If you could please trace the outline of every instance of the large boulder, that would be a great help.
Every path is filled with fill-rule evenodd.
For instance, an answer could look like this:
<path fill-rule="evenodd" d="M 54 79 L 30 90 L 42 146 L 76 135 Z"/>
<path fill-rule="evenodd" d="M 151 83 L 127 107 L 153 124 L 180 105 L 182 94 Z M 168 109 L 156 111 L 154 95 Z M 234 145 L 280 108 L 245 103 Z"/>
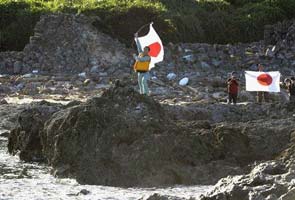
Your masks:
<path fill-rule="evenodd" d="M 166 195 L 161 195 L 157 193 L 156 193 L 152 195 L 145 200 L 187 200 L 189 199 L 178 197 Z M 195 198 L 191 198 L 188 200 L 195 200 Z M 143 200 L 143 198 L 142 198 L 138 200 Z"/>
<path fill-rule="evenodd" d="M 200 164 L 211 159 L 211 152 L 198 134 L 190 134 L 180 129 L 171 121 L 169 117 L 159 104 L 149 97 L 143 96 L 128 87 L 118 86 L 107 91 L 99 98 L 94 98 L 81 105 L 72 107 L 61 111 L 54 114 L 52 118 L 46 122 L 43 137 L 44 151 L 49 162 L 55 169 L 55 175 L 75 176 L 80 183 L 109 185 L 118 186 L 125 186 L 181 184 L 192 184 L 198 182 L 202 179 L 202 169 L 193 171 Z"/>
<path fill-rule="evenodd" d="M 292 186 L 292 182 L 286 181 L 285 176 L 294 176 L 294 172 L 288 170 L 282 162 L 278 161 L 270 161 L 256 165 L 249 174 L 237 176 L 229 176 L 220 180 L 215 186 L 215 188 L 205 196 L 202 196 L 201 200 L 220 200 L 218 199 L 234 200 L 239 199 L 244 200 L 277 199 L 282 195 L 286 196 L 286 193 L 288 193 L 288 189 Z M 291 195 L 290 193 L 287 195 Z"/>
<path fill-rule="evenodd" d="M 60 109 L 60 106 L 46 102 L 47 101 L 43 101 L 38 103 L 34 103 L 26 109 L 19 113 L 17 120 L 17 124 L 16 128 L 12 129 L 9 136 L 8 149 L 9 153 L 14 154 L 20 152 L 19 156 L 21 160 L 28 161 L 41 161 L 45 159 L 42 152 L 42 147 L 40 138 L 40 134 L 43 129 L 44 123 L 52 114 Z"/>
<path fill-rule="evenodd" d="M 201 200 L 218 200 L 222 199 L 227 200 L 234 200 L 238 199 L 245 200 L 260 200 L 268 199 L 266 200 L 289 199 L 293 199 L 294 197 L 295 164 L 294 159 L 295 154 L 294 147 L 295 147 L 294 132 L 291 132 L 290 136 L 284 151 L 277 155 L 275 160 L 268 161 L 254 164 L 252 169 L 250 173 L 244 175 L 234 176 L 229 176 L 220 180 L 215 186 L 213 190 L 204 196 L 202 196 Z M 292 122 L 294 125 L 294 119 L 290 120 L 290 119 L 284 123 L 281 119 L 280 123 L 286 127 L 288 127 L 287 123 L 288 124 Z M 260 151 L 266 147 L 260 146 Z M 268 144 L 275 144 L 272 142 L 268 142 Z M 289 126 L 290 130 L 295 129 L 293 128 Z M 280 138 L 273 137 L 277 139 L 275 140 L 280 140 Z M 271 125 L 265 125 L 269 128 Z M 255 150 L 259 152 L 259 149 Z M 259 144 L 262 145 L 261 141 Z"/>

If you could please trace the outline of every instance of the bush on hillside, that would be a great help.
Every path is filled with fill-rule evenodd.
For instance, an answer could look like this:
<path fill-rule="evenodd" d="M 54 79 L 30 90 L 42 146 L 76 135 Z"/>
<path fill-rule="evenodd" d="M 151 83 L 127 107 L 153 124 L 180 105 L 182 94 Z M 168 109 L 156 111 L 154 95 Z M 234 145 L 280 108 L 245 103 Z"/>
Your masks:
<path fill-rule="evenodd" d="M 114 0 L 106 0 L 102 1 L 90 0 L 26 0 L 20 0 L 16 1 L 8 0 L 0 0 L 0 10 L 1 14 L 0 25 L 0 51 L 15 50 L 22 50 L 25 45 L 29 41 L 29 37 L 33 34 L 33 29 L 41 14 L 58 12 L 77 13 L 99 16 L 102 20 L 97 20 L 94 24 L 98 29 L 117 38 L 128 46 L 132 46 L 133 38 L 133 34 L 143 25 L 152 21 L 154 22 L 154 26 L 165 43 L 170 42 L 189 42 L 226 43 L 249 42 L 263 39 L 263 26 L 267 24 L 273 24 L 279 21 L 295 17 L 295 0 L 215 0 L 217 1 L 203 0 L 198 1 L 192 0 L 181 1 L 177 0 L 126 0 L 122 1 Z M 140 34 L 144 34 L 148 29 L 144 29 Z"/>

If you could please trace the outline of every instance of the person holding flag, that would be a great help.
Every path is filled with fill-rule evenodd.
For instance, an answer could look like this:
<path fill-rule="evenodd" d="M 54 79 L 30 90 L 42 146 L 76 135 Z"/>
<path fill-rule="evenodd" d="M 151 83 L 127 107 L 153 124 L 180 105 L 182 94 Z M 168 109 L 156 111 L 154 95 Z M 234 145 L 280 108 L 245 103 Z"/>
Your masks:
<path fill-rule="evenodd" d="M 137 73 L 138 77 L 138 82 L 140 93 L 141 94 L 147 95 L 149 94 L 149 90 L 148 86 L 147 81 L 149 78 L 149 66 L 151 59 L 151 58 L 149 55 L 150 48 L 147 46 L 142 50 L 141 44 L 140 43 L 138 39 L 138 33 L 135 33 L 135 39 L 139 55 L 133 54 L 133 56 L 136 61 L 135 66 L 134 64 L 134 69 Z"/>
<path fill-rule="evenodd" d="M 263 99 L 264 99 L 265 102 L 268 102 L 269 100 L 269 93 L 265 91 L 258 91 L 257 94 L 257 101 L 258 103 L 262 103 Z M 259 72 L 263 72 L 264 70 L 264 66 L 262 64 L 258 64 L 258 70 Z"/>
<path fill-rule="evenodd" d="M 163 60 L 164 54 L 164 49 L 160 38 L 154 29 L 152 25 L 153 23 L 149 24 L 150 28 L 148 34 L 142 37 L 138 37 L 138 30 L 135 34 L 135 41 L 137 46 L 138 54 L 139 55 L 133 54 L 133 56 L 136 61 L 133 67 L 136 72 L 137 72 L 138 76 L 138 82 L 140 94 L 149 95 L 149 90 L 147 80 L 148 82 L 149 76 L 149 71 L 156 65 L 154 64 L 160 62 Z M 144 47 L 143 49 L 141 48 Z"/>

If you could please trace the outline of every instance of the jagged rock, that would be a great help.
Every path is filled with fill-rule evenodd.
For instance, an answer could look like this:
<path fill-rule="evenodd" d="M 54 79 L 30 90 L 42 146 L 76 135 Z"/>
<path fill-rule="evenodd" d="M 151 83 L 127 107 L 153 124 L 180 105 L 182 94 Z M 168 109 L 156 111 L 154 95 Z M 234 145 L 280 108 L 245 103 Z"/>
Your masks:
<path fill-rule="evenodd" d="M 4 99 L 1 99 L 0 101 L 0 105 L 7 104 L 9 103 Z"/>
<path fill-rule="evenodd" d="M 55 112 L 59 110 L 59 107 L 56 105 L 52 105 L 45 101 L 41 101 L 43 102 L 36 103 L 31 106 L 20 113 L 17 119 L 18 123 L 17 127 L 10 132 L 8 145 L 8 149 L 9 153 L 14 154 L 20 152 L 19 156 L 21 160 L 28 161 L 36 161 L 45 160 L 42 151 L 42 145 L 40 139 L 41 132 L 43 129 L 44 122 Z"/>
<path fill-rule="evenodd" d="M 30 41 L 21 53 L 0 53 L 0 61 L 4 60 L 0 73 L 23 73 L 35 70 L 49 72 L 80 72 L 94 64 L 99 64 L 100 68 L 104 67 L 117 66 L 121 70 L 125 70 L 129 68 L 128 58 L 129 54 L 127 49 L 118 41 L 102 33 L 92 25 L 93 19 L 82 15 L 58 14 L 41 15 L 40 21 L 36 24 L 34 36 L 30 37 Z"/>
<path fill-rule="evenodd" d="M 293 189 L 289 191 L 284 195 L 279 199 L 281 200 L 294 200 L 295 198 L 295 189 Z"/>
<path fill-rule="evenodd" d="M 13 68 L 14 74 L 17 74 L 21 72 L 22 70 L 22 63 L 20 61 L 16 61 L 14 64 Z"/>
<path fill-rule="evenodd" d="M 44 150 L 50 164 L 57 168 L 64 165 L 70 165 L 69 174 L 74 175 L 80 183 L 122 186 L 147 185 L 160 185 L 184 183 L 194 181 L 191 177 L 193 166 L 198 163 L 188 163 L 195 160 L 209 159 L 208 155 L 201 153 L 206 151 L 204 145 L 197 145 L 202 142 L 199 136 L 184 137 L 178 134 L 178 128 L 171 121 L 160 105 L 148 97 L 142 96 L 127 87 L 123 87 L 118 84 L 116 88 L 106 91 L 101 98 L 95 98 L 79 106 L 75 106 L 61 111 L 54 114 L 52 118 L 46 122 L 43 138 Z M 194 145 L 190 147 L 184 147 L 188 145 Z M 195 178 L 199 172 L 195 172 Z M 176 163 L 172 160 L 178 160 Z"/>
<path fill-rule="evenodd" d="M 182 198 L 173 196 L 165 195 L 161 195 L 156 193 L 152 195 L 145 200 L 195 200 L 195 198 L 188 198 L 190 199 Z M 143 198 L 142 198 L 138 200 L 143 200 Z"/>
<path fill-rule="evenodd" d="M 10 133 L 9 131 L 4 131 L 6 132 L 2 132 L 0 135 L 2 137 L 8 137 Z"/>

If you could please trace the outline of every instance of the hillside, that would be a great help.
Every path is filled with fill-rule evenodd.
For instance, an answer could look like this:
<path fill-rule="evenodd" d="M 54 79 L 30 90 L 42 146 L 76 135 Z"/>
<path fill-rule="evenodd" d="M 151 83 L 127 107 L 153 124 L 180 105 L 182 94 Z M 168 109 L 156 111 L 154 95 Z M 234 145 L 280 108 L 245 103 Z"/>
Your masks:
<path fill-rule="evenodd" d="M 155 21 L 155 26 L 165 42 L 176 42 L 221 43 L 219 44 L 257 41 L 263 39 L 263 26 L 267 24 L 273 24 L 282 20 L 294 18 L 295 0 L 202 0 L 198 1 L 192 0 L 186 0 L 182 1 L 176 0 L 106 0 L 99 1 L 93 0 L 0 0 L 0 11 L 1 15 L 0 24 L 0 51 L 22 50 L 32 34 L 35 26 L 41 15 L 47 13 L 55 13 L 59 12 L 81 14 L 95 17 L 94 25 L 108 34 L 118 39 L 128 46 L 131 46 L 133 33 L 137 31 L 142 25 L 151 21 Z"/>

